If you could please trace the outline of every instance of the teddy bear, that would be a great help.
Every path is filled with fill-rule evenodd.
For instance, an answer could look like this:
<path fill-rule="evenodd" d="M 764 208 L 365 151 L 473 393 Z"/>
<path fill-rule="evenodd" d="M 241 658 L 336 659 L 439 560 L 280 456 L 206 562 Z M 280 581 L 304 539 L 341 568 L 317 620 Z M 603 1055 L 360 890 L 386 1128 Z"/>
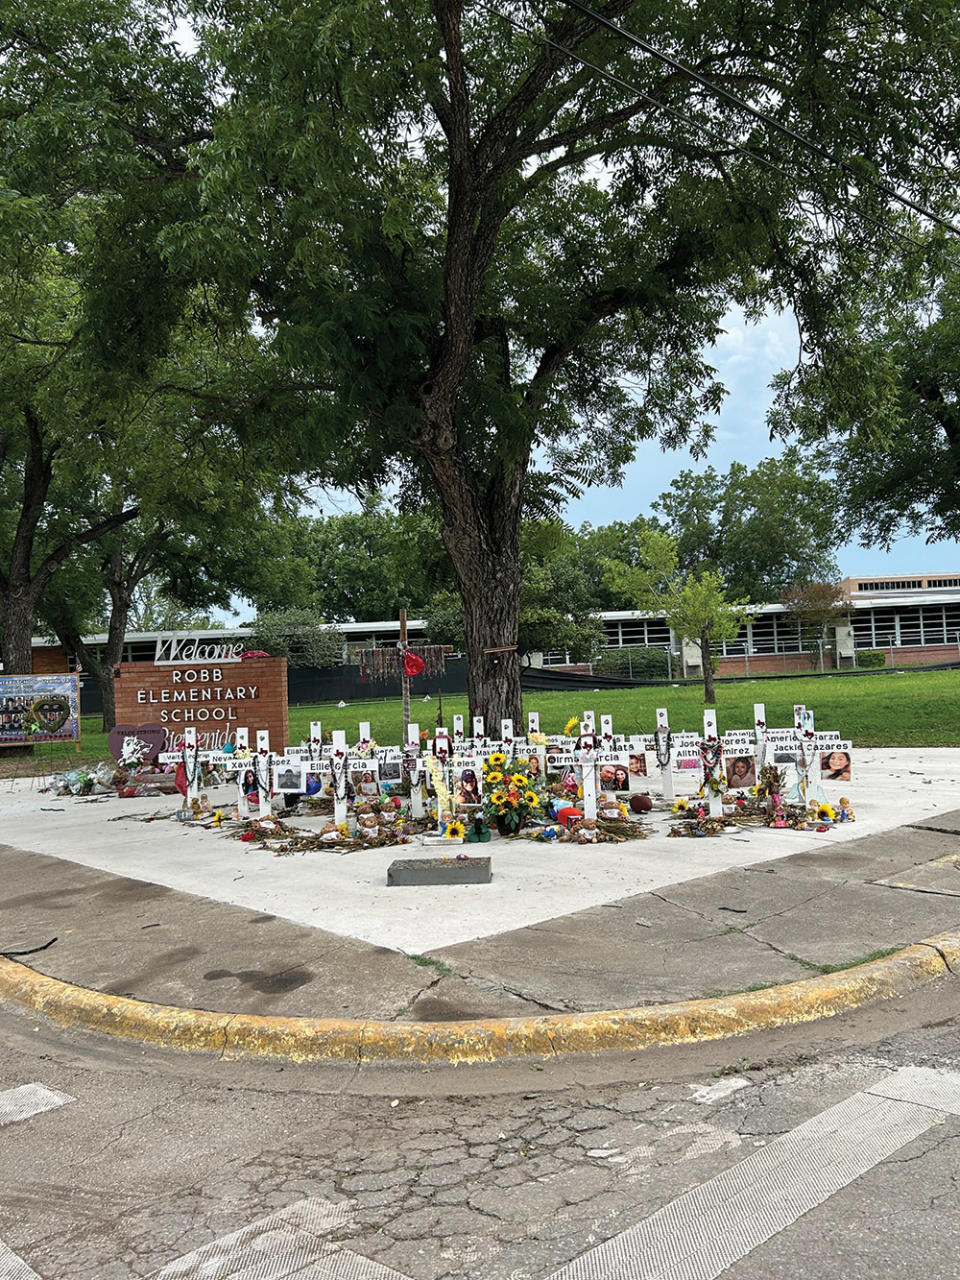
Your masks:
<path fill-rule="evenodd" d="M 362 839 L 371 840 L 378 838 L 380 833 L 380 825 L 377 815 L 368 812 L 360 815 L 358 818 L 358 828 L 357 833 Z"/>
<path fill-rule="evenodd" d="M 599 837 L 596 819 L 585 818 L 578 824 L 576 833 L 577 843 L 582 844 L 594 843 L 598 841 Z"/>
<path fill-rule="evenodd" d="M 333 823 L 327 823 L 321 828 L 320 835 L 321 842 L 330 843 L 334 843 L 338 838 L 337 826 Z"/>

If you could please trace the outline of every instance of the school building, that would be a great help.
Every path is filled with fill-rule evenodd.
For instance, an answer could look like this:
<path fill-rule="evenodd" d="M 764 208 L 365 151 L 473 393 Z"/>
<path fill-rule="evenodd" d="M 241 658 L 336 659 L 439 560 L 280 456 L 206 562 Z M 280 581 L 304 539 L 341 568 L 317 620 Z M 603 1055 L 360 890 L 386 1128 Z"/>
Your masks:
<path fill-rule="evenodd" d="M 960 662 L 960 576 L 852 577 L 842 582 L 848 610 L 829 630 L 814 666 L 826 669 L 856 669 L 858 653 L 867 650 L 882 651 L 886 666 L 939 665 Z M 798 621 L 780 604 L 761 605 L 755 621 L 744 628 L 736 639 L 718 645 L 718 676 L 755 675 L 811 670 L 811 656 L 802 646 Z M 291 697 L 297 701 L 370 696 L 371 688 L 361 687 L 350 660 L 357 647 L 395 645 L 399 637 L 399 622 L 389 621 L 338 624 L 345 638 L 343 667 L 326 673 L 311 673 L 311 669 L 295 668 L 290 671 Z M 601 613 L 606 649 L 640 646 L 661 648 L 670 653 L 673 676 L 696 677 L 701 675 L 699 649 L 687 639 L 673 634 L 663 618 L 629 610 Z M 172 632 L 128 634 L 122 660 L 126 662 L 153 662 L 164 645 L 169 645 Z M 33 644 L 34 673 L 51 673 L 74 669 L 73 658 L 52 641 L 37 638 Z M 202 646 L 242 642 L 248 633 L 242 628 L 189 632 Z M 588 672 L 591 668 L 570 663 L 568 655 L 560 652 L 527 655 L 527 664 Z M 411 644 L 428 639 L 424 619 L 411 619 L 407 625 Z M 454 660 L 442 691 L 455 690 L 463 666 Z M 88 642 L 94 647 L 105 644 L 106 636 L 91 636 Z"/>

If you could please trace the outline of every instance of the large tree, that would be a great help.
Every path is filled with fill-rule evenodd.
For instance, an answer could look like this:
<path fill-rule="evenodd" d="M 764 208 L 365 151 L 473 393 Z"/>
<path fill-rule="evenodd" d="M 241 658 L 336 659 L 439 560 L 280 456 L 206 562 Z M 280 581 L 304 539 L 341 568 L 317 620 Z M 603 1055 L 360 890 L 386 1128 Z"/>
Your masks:
<path fill-rule="evenodd" d="M 540 503 L 619 474 L 642 440 L 701 442 L 722 395 L 706 353 L 731 302 L 756 315 L 764 305 L 795 307 L 807 354 L 830 342 L 848 278 L 862 279 L 897 243 L 875 226 L 894 220 L 891 201 L 870 181 L 877 173 L 919 199 L 938 198 L 957 136 L 955 63 L 942 55 L 958 35 L 958 14 L 946 2 L 862 6 L 849 0 L 646 4 L 610 0 L 601 11 L 790 129 L 814 136 L 819 154 L 735 106 L 676 65 L 645 55 L 574 5 L 421 0 L 398 8 L 359 0 L 195 0 L 201 46 L 219 68 L 223 94 L 211 142 L 196 154 L 209 216 L 175 236 L 177 251 L 192 266 L 214 259 L 244 308 L 250 295 L 291 366 L 329 384 L 304 447 L 340 475 L 374 481 L 400 471 L 437 506 L 461 596 L 472 709 L 494 718 L 520 713 L 519 664 L 502 656 L 518 635 L 520 524 L 526 498 Z"/>
<path fill-rule="evenodd" d="M 183 465 L 183 456 L 156 457 L 157 432 L 164 424 L 152 400 L 169 377 L 169 338 L 191 303 L 190 282 L 168 271 L 158 247 L 163 227 L 197 207 L 194 183 L 185 181 L 187 148 L 203 136 L 206 72 L 182 59 L 164 36 L 162 8 L 127 0 L 26 2 L 0 12 L 0 555 L 0 626 L 5 670 L 30 672 L 32 631 L 41 596 L 74 559 L 139 516 L 142 482 Z"/>
<path fill-rule="evenodd" d="M 648 55 L 571 3 L 416 1 L 400 8 L 362 0 L 191 0 L 201 50 L 195 58 L 166 57 L 156 6 L 129 0 L 31 0 L 3 32 L 6 76 L 29 73 L 17 128 L 34 139 L 46 129 L 53 156 L 74 155 L 84 183 L 96 158 L 116 154 L 124 198 L 109 202 L 93 328 L 101 358 L 123 369 L 158 341 L 183 299 L 175 285 L 210 275 L 232 300 L 237 324 L 248 326 L 252 302 L 297 410 L 262 419 L 288 458 L 336 483 L 374 485 L 402 475 L 405 502 L 434 501 L 462 597 L 473 709 L 493 717 L 520 714 L 519 664 L 502 656 L 517 639 L 520 522 L 525 502 L 541 511 L 589 483 L 616 478 L 641 441 L 702 442 L 722 394 L 706 353 L 731 302 L 756 316 L 765 305 L 794 307 L 808 357 L 835 341 L 849 281 L 864 281 L 897 243 L 875 226 L 895 219 L 890 197 L 871 181 L 877 173 L 915 198 L 936 201 L 955 153 L 957 86 L 952 50 L 960 20 L 946 0 L 863 7 L 848 0 L 710 0 L 699 5 L 610 0 L 602 11 L 697 73 Z M 818 153 L 704 87 L 704 78 L 817 141 Z M 139 250 L 114 271 L 117 244 Z"/>
<path fill-rule="evenodd" d="M 960 539 L 960 245 L 952 244 L 941 280 L 891 274 L 877 293 L 852 292 L 848 302 L 847 341 L 833 360 L 824 360 L 797 376 L 782 375 L 772 421 L 778 429 L 798 429 L 812 448 L 818 448 L 826 464 L 836 472 L 840 530 L 845 538 L 858 534 L 863 545 L 889 547 L 899 536 L 924 536 L 928 542 Z"/>

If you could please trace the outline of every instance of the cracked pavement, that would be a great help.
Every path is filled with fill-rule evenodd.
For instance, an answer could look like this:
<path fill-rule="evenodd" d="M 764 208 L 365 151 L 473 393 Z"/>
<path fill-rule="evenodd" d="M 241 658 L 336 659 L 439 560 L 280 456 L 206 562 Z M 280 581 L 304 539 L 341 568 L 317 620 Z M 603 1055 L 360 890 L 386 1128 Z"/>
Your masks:
<path fill-rule="evenodd" d="M 826 1021 L 709 1044 L 583 1059 L 545 1058 L 469 1068 L 334 1064 L 306 1067 L 173 1054 L 54 1028 L 23 1011 L 0 1004 L 0 1090 L 37 1080 L 76 1101 L 0 1130 L 0 1238 L 46 1280 L 131 1280 L 310 1196 L 346 1208 L 329 1240 L 414 1280 L 548 1280 L 557 1269 L 904 1064 L 960 1069 L 960 979 L 947 975 L 912 995 Z M 2 850 L 1 943 L 11 949 L 59 940 L 30 959 L 44 973 L 144 999 L 224 1010 L 428 1020 L 618 1007 L 683 998 L 810 976 L 811 967 L 848 963 L 957 925 L 953 856 L 960 853 L 960 815 L 939 815 L 936 828 L 916 826 L 693 879 L 415 957 L 275 917 L 37 854 Z M 951 1115 L 735 1265 L 736 1280 L 954 1275 L 960 1175 L 960 1120 Z"/>
<path fill-rule="evenodd" d="M 905 1063 L 960 1070 L 957 981 L 947 978 L 925 995 L 880 1011 L 860 1011 L 842 1022 L 683 1050 L 467 1069 L 294 1068 L 185 1058 L 47 1028 L 22 1012 L 0 1009 L 6 1050 L 0 1085 L 36 1078 L 77 1100 L 0 1131 L 0 1237 L 45 1280 L 125 1280 L 149 1275 L 175 1258 L 308 1196 L 346 1207 L 328 1241 L 416 1280 L 546 1280 L 560 1267 Z M 960 1117 L 949 1116 L 732 1269 L 736 1277 L 818 1275 L 950 1274 L 960 1203 Z M 894 1245 L 884 1267 L 869 1273 L 855 1260 L 854 1241 L 877 1263 L 869 1233 L 878 1231 Z M 786 1235 L 804 1240 L 800 1266 Z"/>

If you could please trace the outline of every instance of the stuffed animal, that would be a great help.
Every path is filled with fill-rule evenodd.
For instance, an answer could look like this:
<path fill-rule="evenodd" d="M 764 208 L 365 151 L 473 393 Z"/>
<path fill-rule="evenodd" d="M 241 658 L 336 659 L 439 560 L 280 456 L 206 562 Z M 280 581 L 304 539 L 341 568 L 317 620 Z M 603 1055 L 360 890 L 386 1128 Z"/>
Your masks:
<path fill-rule="evenodd" d="M 332 823 L 327 823 L 321 828 L 320 837 L 321 841 L 328 843 L 334 843 L 338 838 L 338 834 L 336 825 Z"/>
<path fill-rule="evenodd" d="M 599 833 L 597 829 L 597 820 L 586 818 L 577 825 L 576 838 L 578 844 L 586 844 L 598 842 L 599 837 Z"/>

